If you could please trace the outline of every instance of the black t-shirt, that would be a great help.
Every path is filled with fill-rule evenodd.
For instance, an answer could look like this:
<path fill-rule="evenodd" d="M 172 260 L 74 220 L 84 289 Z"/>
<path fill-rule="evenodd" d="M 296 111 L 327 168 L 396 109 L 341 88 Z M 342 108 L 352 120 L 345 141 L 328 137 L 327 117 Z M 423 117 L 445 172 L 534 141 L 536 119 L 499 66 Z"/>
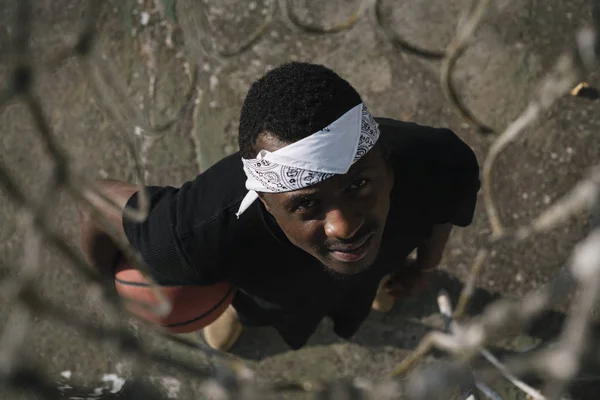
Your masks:
<path fill-rule="evenodd" d="M 447 223 L 463 227 L 471 223 L 480 184 L 478 163 L 473 151 L 450 130 L 434 128 L 377 117 L 381 133 L 380 140 L 387 158 L 395 173 L 395 183 L 380 252 L 375 264 L 358 278 L 340 282 L 331 276 L 317 260 L 290 242 L 260 201 L 256 201 L 238 219 L 236 213 L 246 192 L 245 178 L 239 153 L 228 156 L 180 187 L 148 187 L 151 198 L 151 208 L 147 220 L 141 224 L 124 221 L 124 230 L 130 242 L 141 254 L 159 284 L 168 285 L 206 285 L 227 280 L 239 289 L 233 304 L 243 322 L 252 325 L 269 325 L 275 327 L 291 348 L 298 348 L 304 345 L 322 319 L 327 316 L 332 317 L 335 332 L 344 338 L 354 334 L 368 315 L 380 280 L 386 274 L 403 265 L 405 259 L 429 233 L 433 225 Z M 129 206 L 137 207 L 137 193 L 128 202 Z"/>

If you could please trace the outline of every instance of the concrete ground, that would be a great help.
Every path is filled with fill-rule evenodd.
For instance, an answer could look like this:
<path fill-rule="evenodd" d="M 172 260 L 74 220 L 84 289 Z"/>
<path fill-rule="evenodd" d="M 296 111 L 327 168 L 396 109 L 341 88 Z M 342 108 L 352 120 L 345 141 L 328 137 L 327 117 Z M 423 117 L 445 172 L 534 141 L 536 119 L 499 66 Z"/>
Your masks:
<path fill-rule="evenodd" d="M 73 58 L 51 69 L 39 68 L 34 85 L 60 146 L 67 152 L 75 169 L 91 179 L 107 177 L 132 181 L 134 176 L 123 137 L 134 134 L 134 126 L 143 124 L 127 110 L 144 100 L 156 125 L 173 117 L 181 106 L 189 83 L 185 60 L 199 64 L 199 90 L 179 121 L 147 150 L 148 183 L 179 186 L 236 148 L 237 115 L 249 84 L 272 66 L 291 60 L 305 60 L 328 65 L 357 87 L 373 114 L 451 128 L 473 147 L 482 163 L 493 137 L 482 137 L 455 112 L 443 95 L 439 82 L 439 64 L 397 51 L 376 35 L 365 16 L 350 30 L 325 36 L 294 31 L 277 17 L 262 38 L 241 55 L 219 62 L 199 52 L 197 44 L 215 38 L 226 46 L 245 40 L 260 24 L 269 3 L 209 0 L 208 19 L 221 28 L 214 32 L 204 29 L 197 9 L 200 2 L 177 2 L 179 19 L 187 35 L 174 34 L 172 48 L 165 44 L 168 30 L 156 13 L 144 14 L 152 8 L 152 1 L 138 1 L 128 10 L 125 1 L 108 1 L 98 22 L 97 48 L 130 91 L 127 102 L 121 96 L 104 103 L 98 100 L 87 76 Z M 456 296 L 477 250 L 490 232 L 481 201 L 473 225 L 454 231 L 440 273 L 434 277 L 427 293 L 398 305 L 389 315 L 371 315 L 354 339 L 345 342 L 333 336 L 326 320 L 305 349 L 290 352 L 270 329 L 249 329 L 232 351 L 250 364 L 264 382 L 282 379 L 331 379 L 352 376 L 380 379 L 411 350 L 436 319 L 435 293 L 443 287 Z M 500 132 L 524 108 L 541 79 L 581 25 L 590 19 L 586 0 L 552 3 L 529 0 L 523 2 L 497 1 L 483 22 L 471 47 L 458 62 L 455 78 L 457 88 L 475 115 Z M 576 184 L 590 166 L 598 162 L 600 111 L 597 102 L 568 96 L 555 104 L 518 142 L 510 146 L 499 159 L 494 188 L 503 220 L 509 228 L 525 223 Z M 117 348 L 100 340 L 92 340 L 46 316 L 38 315 L 21 350 L 44 368 L 50 380 L 65 388 L 65 398 L 134 398 L 125 391 L 115 395 L 129 374 L 129 362 Z M 480 306 L 493 295 L 520 296 L 553 278 L 576 243 L 586 232 L 584 215 L 558 228 L 518 245 L 500 246 L 491 256 L 478 283 Z M 51 162 L 25 107 L 13 103 L 0 111 L 0 157 L 30 197 L 38 200 L 50 174 Z M 411 42 L 428 49 L 444 49 L 455 30 L 462 0 L 437 0 L 398 2 L 383 0 L 385 21 Z M 39 273 L 39 294 L 71 313 L 90 321 L 110 323 L 80 274 L 55 249 L 45 248 Z M 84 1 L 34 2 L 31 47 L 38 67 L 50 59 L 76 34 Z M 15 205 L 0 190 L 0 265 L 6 270 L 17 270 L 23 253 L 23 235 Z M 146 377 L 175 399 L 197 398 L 198 382 L 171 369 L 152 366 Z M 295 3 L 298 17 L 329 22 L 350 15 L 357 1 L 305 1 Z M 77 245 L 77 218 L 73 200 L 61 191 L 52 214 L 53 226 Z M 14 30 L 14 2 L 3 1 L 1 10 L 0 77 L 7 81 L 7 42 Z M 140 340 L 169 357 L 181 357 L 205 365 L 206 358 L 142 330 Z M 154 103 L 148 101 L 148 55 L 155 57 L 156 93 Z M 556 315 L 540 324 L 536 333 L 554 333 L 562 307 L 558 306 Z M 0 315 L 8 316 L 16 304 L 3 294 Z M 514 346 L 520 350 L 536 342 L 535 338 L 521 337 Z M 106 109 L 123 113 L 127 121 L 120 125 Z M 11 391 L 1 398 L 39 398 Z M 513 392 L 505 398 L 523 398 Z M 588 80 L 598 86 L 597 75 Z M 136 28 L 133 38 L 127 27 Z"/>

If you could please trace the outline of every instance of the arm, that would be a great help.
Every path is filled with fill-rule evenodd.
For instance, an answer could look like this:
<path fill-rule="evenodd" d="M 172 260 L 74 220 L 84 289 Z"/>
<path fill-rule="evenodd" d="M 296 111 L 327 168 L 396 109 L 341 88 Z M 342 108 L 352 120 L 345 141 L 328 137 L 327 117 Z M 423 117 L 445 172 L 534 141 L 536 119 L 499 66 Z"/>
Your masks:
<path fill-rule="evenodd" d="M 416 294 L 424 287 L 427 281 L 427 273 L 433 270 L 439 265 L 450 234 L 452 229 L 453 225 L 448 223 L 433 225 L 431 233 L 417 248 L 417 256 L 415 260 L 407 259 L 402 269 L 391 275 L 383 283 L 383 289 L 390 295 L 394 297 L 399 297 Z"/>
<path fill-rule="evenodd" d="M 433 226 L 430 236 L 423 241 L 417 248 L 417 257 L 416 261 L 418 266 L 421 271 L 430 271 L 434 269 L 439 265 L 453 225 L 449 223 L 439 224 Z"/>
<path fill-rule="evenodd" d="M 444 133 L 436 152 L 437 156 L 432 162 L 435 179 L 431 180 L 435 182 L 430 195 L 433 200 L 432 209 L 435 215 L 430 235 L 417 248 L 417 264 L 421 271 L 429 271 L 435 269 L 439 264 L 453 226 L 466 227 L 472 223 L 477 201 L 477 194 L 480 188 L 479 167 L 476 156 L 472 149 L 459 139 L 455 134 L 448 130 L 443 130 L 439 133 Z"/>
<path fill-rule="evenodd" d="M 431 182 L 428 193 L 433 224 L 429 236 L 418 245 L 416 261 L 409 261 L 402 273 L 398 273 L 396 279 L 391 279 L 390 291 L 399 293 L 398 287 L 405 293 L 418 291 L 427 276 L 427 272 L 436 268 L 440 262 L 453 226 L 466 227 L 471 224 L 474 215 L 480 183 L 479 178 L 479 166 L 474 152 L 450 131 L 446 130 L 436 131 L 440 136 L 437 141 L 440 145 L 434 147 L 432 153 L 436 156 L 429 159 L 427 165 L 429 170 L 426 181 Z"/>
<path fill-rule="evenodd" d="M 92 218 L 87 211 L 79 209 L 80 225 L 80 244 L 83 252 L 89 262 L 100 271 L 104 272 L 108 272 L 113 270 L 121 256 L 121 253 L 112 239 L 109 235 L 102 231 L 100 227 Z M 90 192 L 84 193 L 85 197 L 98 208 L 101 213 L 118 229 L 125 239 L 125 235 L 123 227 L 122 211 L 130 197 L 137 192 L 138 187 L 135 185 L 115 180 L 102 180 L 96 183 L 97 189 L 117 202 L 120 210 L 116 210 L 106 204 L 91 193 Z"/>
<path fill-rule="evenodd" d="M 149 199 L 149 212 L 145 220 L 139 223 L 122 218 L 122 210 L 126 207 L 138 208 L 138 186 L 123 182 L 108 180 L 98 182 L 97 187 L 119 203 L 119 210 L 113 211 L 100 200 L 88 193 L 86 198 L 98 205 L 131 246 L 135 249 L 144 261 L 155 281 L 160 285 L 207 285 L 226 280 L 229 276 L 228 258 L 230 254 L 233 233 L 228 219 L 218 217 L 225 214 L 222 204 L 229 204 L 230 198 L 223 198 L 223 192 L 214 190 L 215 182 L 223 182 L 224 171 L 217 170 L 212 172 L 206 171 L 191 181 L 186 182 L 179 187 L 165 186 L 145 186 Z M 110 238 L 91 219 L 86 213 L 81 213 L 81 247 L 92 264 L 102 272 L 110 274 L 122 259 L 122 254 Z M 231 159 L 238 167 L 237 160 Z"/>

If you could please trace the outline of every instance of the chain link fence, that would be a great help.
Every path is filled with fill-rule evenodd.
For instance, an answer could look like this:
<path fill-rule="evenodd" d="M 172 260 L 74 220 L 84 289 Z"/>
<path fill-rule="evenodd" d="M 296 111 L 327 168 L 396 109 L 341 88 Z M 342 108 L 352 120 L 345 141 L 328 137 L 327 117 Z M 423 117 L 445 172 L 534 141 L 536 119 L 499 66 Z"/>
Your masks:
<path fill-rule="evenodd" d="M 345 20 L 326 21 L 322 24 L 296 13 L 290 0 L 266 1 L 262 21 L 243 43 L 228 44 L 204 34 L 215 29 L 205 2 L 190 0 L 154 1 L 154 11 L 162 15 L 168 46 L 179 31 L 190 55 L 182 62 L 190 83 L 177 114 L 158 124 L 150 111 L 156 88 L 157 65 L 153 51 L 145 52 L 149 74 L 147 103 L 141 107 L 128 100 L 127 84 L 109 60 L 97 51 L 98 19 L 107 3 L 88 0 L 79 33 L 71 45 L 52 55 L 51 59 L 40 62 L 30 48 L 29 37 L 34 23 L 31 0 L 16 0 L 9 4 L 14 10 L 14 29 L 9 36 L 11 65 L 0 92 L 0 109 L 17 102 L 26 106 L 35 125 L 37 137 L 53 160 L 51 175 L 39 197 L 28 196 L 0 157 L 0 187 L 18 209 L 26 239 L 21 263 L 9 266 L 2 278 L 2 292 L 16 304 L 0 337 L 0 376 L 5 386 L 33 393 L 40 399 L 65 399 L 66 395 L 41 367 L 22 355 L 33 319 L 39 315 L 72 327 L 91 341 L 108 341 L 117 346 L 132 363 L 134 380 L 126 398 L 161 399 L 166 397 L 142 379 L 149 365 L 165 365 L 189 375 L 202 384 L 198 398 L 263 398 L 297 392 L 311 392 L 319 399 L 384 399 L 388 398 L 433 399 L 449 398 L 447 394 L 459 390 L 458 398 L 499 398 L 487 384 L 499 378 L 507 379 L 532 399 L 560 399 L 584 360 L 598 355 L 598 338 L 590 337 L 589 328 L 600 291 L 600 165 L 591 168 L 588 176 L 534 220 L 514 229 L 507 229 L 499 215 L 492 188 L 492 175 L 497 157 L 549 108 L 597 69 L 600 53 L 600 1 L 591 0 L 592 23 L 571 34 L 571 43 L 544 80 L 524 111 L 501 132 L 496 132 L 464 104 L 451 80 L 458 59 L 473 42 L 473 36 L 493 1 L 469 0 L 459 19 L 454 38 L 445 50 L 420 48 L 401 37 L 383 18 L 379 0 L 358 1 L 352 11 L 345 10 Z M 273 20 L 283 19 L 292 29 L 320 36 L 349 30 L 361 18 L 368 18 L 372 28 L 398 51 L 441 62 L 440 79 L 447 100 L 461 117 L 494 140 L 482 165 L 483 199 L 492 234 L 477 254 L 458 303 L 454 309 L 443 292 L 439 297 L 440 312 L 446 317 L 446 330 L 430 332 L 412 354 L 400 361 L 392 375 L 375 382 L 352 379 L 336 382 L 285 382 L 256 384 L 252 370 L 236 359 L 213 352 L 203 344 L 164 334 L 164 340 L 176 341 L 193 351 L 204 352 L 214 361 L 208 367 L 152 351 L 141 345 L 123 317 L 123 305 L 114 290 L 111 278 L 98 275 L 86 262 L 79 251 L 49 222 L 59 192 L 65 192 L 106 227 L 128 258 L 146 272 L 144 262 L 128 244 L 120 241 L 117 232 L 91 204 L 99 199 L 116 208 L 115 202 L 93 189 L 92 182 L 71 165 L 69 155 L 58 145 L 54 129 L 31 83 L 41 69 L 53 69 L 72 58 L 91 84 L 99 101 L 122 131 L 121 137 L 131 156 L 136 179 L 142 191 L 147 178 L 147 149 L 180 119 L 198 99 L 198 59 L 209 59 L 226 64 L 262 39 Z M 519 242 L 566 223 L 570 217 L 583 211 L 592 215 L 591 231 L 575 248 L 562 273 L 541 289 L 516 300 L 497 300 L 481 314 L 467 318 L 465 312 L 477 279 L 493 246 L 509 242 Z M 75 316 L 44 298 L 40 291 L 41 248 L 50 246 L 68 259 L 72 268 L 85 279 L 90 290 L 96 290 L 112 320 L 121 322 L 116 326 L 102 326 Z M 518 334 L 554 301 L 574 295 L 559 341 L 530 353 L 499 360 L 484 347 L 497 338 Z M 449 362 L 416 370 L 413 366 L 435 347 L 450 355 Z M 142 195 L 139 209 L 125 209 L 124 217 L 141 222 L 148 212 L 148 196 Z M 535 389 L 518 378 L 533 372 L 542 378 Z M 167 312 L 170 306 L 164 299 L 155 312 Z"/>

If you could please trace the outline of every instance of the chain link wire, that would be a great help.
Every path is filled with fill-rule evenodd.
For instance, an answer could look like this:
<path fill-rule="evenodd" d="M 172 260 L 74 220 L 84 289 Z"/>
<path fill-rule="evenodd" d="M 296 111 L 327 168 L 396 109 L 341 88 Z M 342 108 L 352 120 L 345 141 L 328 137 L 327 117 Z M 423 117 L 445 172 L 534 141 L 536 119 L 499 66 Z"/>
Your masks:
<path fill-rule="evenodd" d="M 190 375 L 203 384 L 204 395 L 220 398 L 261 398 L 272 393 L 312 392 L 320 399 L 397 398 L 424 399 L 444 398 L 443 391 L 477 380 L 477 387 L 486 392 L 482 382 L 504 376 L 524 391 L 530 390 L 515 377 L 532 372 L 538 373 L 545 379 L 541 390 L 529 393 L 530 398 L 559 399 L 578 372 L 580 363 L 599 346 L 589 335 L 592 311 L 600 293 L 600 226 L 593 222 L 590 234 L 577 245 L 563 272 L 545 287 L 518 300 L 497 300 L 480 315 L 467 319 L 463 313 L 489 252 L 500 243 L 518 242 L 564 223 L 575 213 L 585 210 L 595 216 L 600 215 L 600 166 L 591 169 L 587 177 L 530 223 L 514 229 L 506 230 L 499 216 L 492 189 L 492 174 L 498 155 L 547 109 L 597 68 L 600 55 L 600 1 L 591 1 L 593 23 L 575 32 L 570 45 L 544 80 L 526 108 L 503 132 L 495 132 L 466 107 L 453 85 L 451 78 L 457 61 L 473 41 L 473 36 L 492 2 L 488 0 L 470 0 L 463 12 L 455 36 L 446 49 L 424 49 L 404 39 L 384 21 L 379 0 L 362 0 L 347 19 L 326 26 L 304 20 L 294 13 L 291 0 L 271 1 L 263 20 L 244 42 L 228 48 L 205 38 L 212 27 L 206 11 L 206 2 L 189 0 L 157 1 L 169 29 L 181 28 L 188 48 L 196 55 L 218 60 L 232 59 L 246 51 L 262 37 L 277 17 L 295 30 L 314 35 L 325 35 L 350 29 L 360 18 L 368 18 L 372 28 L 398 51 L 441 62 L 440 81 L 448 100 L 465 120 L 494 139 L 483 165 L 483 189 L 485 208 L 493 232 L 486 246 L 480 249 L 456 309 L 449 318 L 452 329 L 428 334 L 414 352 L 401 361 L 390 377 L 374 382 L 347 380 L 336 382 L 283 382 L 257 385 L 251 370 L 239 361 L 213 351 L 204 345 L 163 333 L 158 334 L 193 351 L 203 352 L 217 361 L 207 367 L 155 352 L 141 345 L 122 316 L 124 302 L 115 294 L 110 277 L 98 275 L 81 255 L 49 221 L 60 190 L 64 191 L 100 223 L 120 246 L 126 257 L 151 279 L 139 254 L 120 238 L 117 232 L 92 204 L 89 195 L 116 207 L 115 201 L 94 190 L 91 182 L 70 164 L 68 155 L 58 144 L 52 125 L 32 84 L 35 76 L 43 68 L 52 69 L 73 58 L 113 120 L 125 133 L 137 126 L 146 141 L 159 138 L 180 119 L 195 99 L 198 89 L 198 67 L 193 61 L 188 69 L 189 88 L 184 95 L 181 108 L 173 118 L 158 125 L 127 100 L 126 85 L 110 63 L 97 50 L 98 39 L 97 20 L 105 2 L 89 0 L 79 33 L 73 44 L 59 51 L 42 67 L 28 45 L 34 21 L 31 0 L 14 0 L 15 22 L 11 42 L 12 65 L 0 91 L 0 109 L 17 102 L 25 105 L 35 126 L 38 139 L 53 160 L 52 172 L 39 201 L 26 195 L 16 178 L 0 158 L 0 187 L 17 208 L 24 221 L 25 239 L 23 256 L 19 265 L 12 265 L 1 281 L 3 293 L 14 300 L 16 307 L 9 316 L 0 338 L 0 376 L 4 385 L 33 393 L 40 399 L 62 399 L 64 393 L 40 366 L 22 356 L 28 330 L 36 316 L 42 316 L 73 328 L 92 341 L 114 342 L 133 363 L 134 376 L 143 376 L 149 365 L 164 365 Z M 49 246 L 60 252 L 91 289 L 99 292 L 108 312 L 121 323 L 112 327 L 100 326 L 75 316 L 43 296 L 38 289 L 42 246 Z M 575 296 L 559 341 L 553 347 L 500 362 L 487 353 L 484 346 L 498 335 L 514 335 L 521 331 L 553 301 L 574 292 Z M 144 151 L 130 134 L 122 134 L 123 141 L 134 161 L 134 170 L 141 192 L 139 209 L 125 209 L 124 216 L 130 220 L 143 221 L 148 213 L 149 201 L 144 189 Z M 409 380 L 401 378 L 434 346 L 456 357 L 451 364 L 415 372 Z M 151 386 L 134 380 L 133 398 L 162 399 L 166 397 Z M 493 363 L 472 371 L 470 362 L 483 351 Z M 170 305 L 153 284 L 155 295 L 162 301 L 153 311 L 157 313 L 169 312 Z M 149 89 L 152 94 L 155 82 L 151 80 Z M 185 16 L 176 21 L 174 14 Z"/>

